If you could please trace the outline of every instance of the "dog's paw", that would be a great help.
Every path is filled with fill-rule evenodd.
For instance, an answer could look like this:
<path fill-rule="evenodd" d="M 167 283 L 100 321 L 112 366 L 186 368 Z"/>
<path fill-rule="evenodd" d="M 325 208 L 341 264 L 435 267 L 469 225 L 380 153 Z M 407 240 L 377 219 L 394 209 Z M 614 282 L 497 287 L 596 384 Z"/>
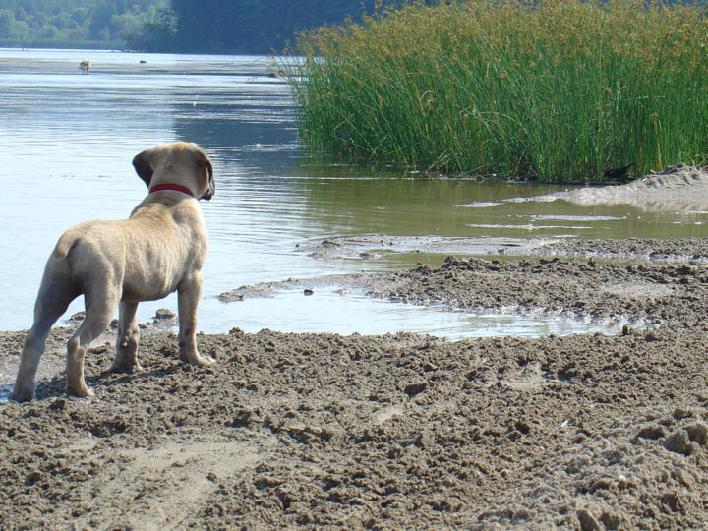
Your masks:
<path fill-rule="evenodd" d="M 134 374 L 144 372 L 145 369 L 138 363 L 130 365 L 119 364 L 113 363 L 108 372 L 112 373 L 123 374 Z"/>
<path fill-rule="evenodd" d="M 67 394 L 80 398 L 92 398 L 96 395 L 93 390 L 87 386 L 82 387 L 77 389 L 67 389 Z"/>
<path fill-rule="evenodd" d="M 211 366 L 217 362 L 211 357 L 197 354 L 189 357 L 182 357 L 182 361 L 184 361 L 194 366 L 199 366 L 204 367 Z"/>
<path fill-rule="evenodd" d="M 207 355 L 208 356 L 199 355 L 197 358 L 196 365 L 201 366 L 210 366 L 216 363 L 214 359 Z"/>
<path fill-rule="evenodd" d="M 21 403 L 30 401 L 35 399 L 34 392 L 32 391 L 27 392 L 21 391 L 13 392 L 10 396 L 10 400 Z"/>

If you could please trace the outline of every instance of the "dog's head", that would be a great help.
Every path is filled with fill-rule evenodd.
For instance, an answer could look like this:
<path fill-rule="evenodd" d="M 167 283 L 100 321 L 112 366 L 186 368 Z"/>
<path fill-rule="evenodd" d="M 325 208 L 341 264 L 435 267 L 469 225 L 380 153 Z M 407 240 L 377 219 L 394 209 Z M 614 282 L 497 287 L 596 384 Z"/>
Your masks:
<path fill-rule="evenodd" d="M 178 184 L 187 187 L 197 199 L 210 200 L 215 192 L 212 164 L 208 157 L 202 148 L 195 144 L 182 142 L 173 142 L 156 146 L 145 150 L 135 156 L 132 162 L 135 170 L 148 187 L 152 185 L 168 183 Z"/>

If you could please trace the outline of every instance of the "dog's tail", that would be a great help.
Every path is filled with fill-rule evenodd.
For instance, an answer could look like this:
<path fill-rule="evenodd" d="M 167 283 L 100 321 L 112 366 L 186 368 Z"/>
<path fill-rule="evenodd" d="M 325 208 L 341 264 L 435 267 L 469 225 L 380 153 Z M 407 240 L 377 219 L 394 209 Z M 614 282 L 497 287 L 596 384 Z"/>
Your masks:
<path fill-rule="evenodd" d="M 81 235 L 77 234 L 72 234 L 72 230 L 61 236 L 48 260 L 47 266 L 53 262 L 53 269 L 55 273 L 67 279 L 71 279 L 74 275 L 74 269 L 76 264 L 72 263 L 72 256 L 82 241 Z"/>
<path fill-rule="evenodd" d="M 72 255 L 81 242 L 81 235 L 65 233 L 60 238 L 47 261 L 38 294 L 37 300 L 68 300 L 67 304 L 82 292 L 80 284 L 76 284 L 74 270 L 77 265 L 72 263 Z"/>
<path fill-rule="evenodd" d="M 62 260 L 68 258 L 71 252 L 80 242 L 80 238 L 77 236 L 69 234 L 64 234 L 57 243 L 53 252 L 53 258 L 58 260 Z"/>

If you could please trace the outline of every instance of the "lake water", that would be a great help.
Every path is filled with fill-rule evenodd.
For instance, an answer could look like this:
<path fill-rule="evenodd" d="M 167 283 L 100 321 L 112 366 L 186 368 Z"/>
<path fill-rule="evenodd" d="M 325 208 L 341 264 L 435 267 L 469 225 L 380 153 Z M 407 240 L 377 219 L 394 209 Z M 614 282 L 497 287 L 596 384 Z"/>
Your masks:
<path fill-rule="evenodd" d="M 428 310 L 352 296 L 343 298 L 327 292 L 310 298 L 287 292 L 270 299 L 224 304 L 215 299 L 219 293 L 247 284 L 344 272 L 382 270 L 416 263 L 420 256 L 391 255 L 375 261 L 349 260 L 315 260 L 302 250 L 302 244 L 334 237 L 363 235 L 525 238 L 531 236 L 596 237 L 681 237 L 705 235 L 706 212 L 644 212 L 630 207 L 578 207 L 563 203 L 516 203 L 503 200 L 547 194 L 567 188 L 562 186 L 482 183 L 471 179 L 449 179 L 317 163 L 306 157 L 298 143 L 292 103 L 287 85 L 267 74 L 278 69 L 264 57 L 142 54 L 98 51 L 26 50 L 0 49 L 0 181 L 4 195 L 0 244 L 0 330 L 23 329 L 31 324 L 32 306 L 46 258 L 59 235 L 72 224 L 93 218 L 125 218 L 146 193 L 131 165 L 132 157 L 147 146 L 180 139 L 201 144 L 213 160 L 218 192 L 211 202 L 202 204 L 210 236 L 210 251 L 199 321 L 203 331 L 225 331 L 235 325 L 247 330 L 263 329 L 383 332 L 404 329 L 429 331 L 452 337 L 512 333 L 530 335 L 577 330 L 572 323 L 524 319 L 514 316 L 480 316 Z M 159 307 L 176 308 L 176 296 L 141 305 L 140 320 L 147 321 Z M 82 59 L 92 60 L 91 73 L 83 74 L 77 66 Z M 83 310 L 83 300 L 75 301 L 67 314 Z M 470 209 L 469 204 L 494 206 Z M 577 329 L 593 329 L 582 322 Z"/>

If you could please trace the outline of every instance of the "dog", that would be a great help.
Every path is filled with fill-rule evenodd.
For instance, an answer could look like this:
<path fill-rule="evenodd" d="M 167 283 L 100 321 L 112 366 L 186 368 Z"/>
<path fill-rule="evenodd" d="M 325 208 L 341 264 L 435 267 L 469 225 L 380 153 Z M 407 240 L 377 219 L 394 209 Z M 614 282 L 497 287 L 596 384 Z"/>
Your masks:
<path fill-rule="evenodd" d="M 89 344 L 106 329 L 119 305 L 118 335 L 112 371 L 133 373 L 142 370 L 137 357 L 140 335 L 136 314 L 139 302 L 163 298 L 174 291 L 178 291 L 179 337 L 180 360 L 199 366 L 210 365 L 214 360 L 199 354 L 196 343 L 196 315 L 203 284 L 202 271 L 207 254 L 207 233 L 198 199 L 210 200 L 215 192 L 212 164 L 205 152 L 196 143 L 172 142 L 147 149 L 135 156 L 132 162 L 137 173 L 148 187 L 148 195 L 132 212 L 128 220 L 85 222 L 67 230 L 60 238 L 46 264 L 34 308 L 34 320 L 25 340 L 12 399 L 21 402 L 34 399 L 34 378 L 49 330 L 77 296 L 84 294 L 87 315 L 67 344 L 67 393 L 79 397 L 93 397 L 93 391 L 85 384 L 84 360 Z"/>

